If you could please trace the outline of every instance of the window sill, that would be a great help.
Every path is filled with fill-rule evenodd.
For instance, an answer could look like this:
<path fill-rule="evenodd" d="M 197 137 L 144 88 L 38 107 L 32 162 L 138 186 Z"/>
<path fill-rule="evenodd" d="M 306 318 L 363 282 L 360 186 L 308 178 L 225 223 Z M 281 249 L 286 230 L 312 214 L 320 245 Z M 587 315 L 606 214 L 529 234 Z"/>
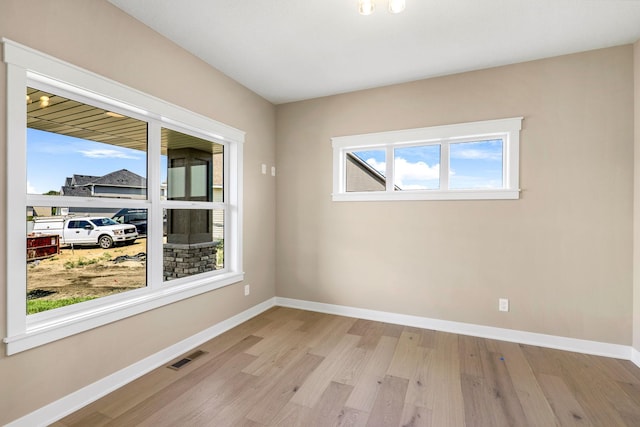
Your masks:
<path fill-rule="evenodd" d="M 103 301 L 86 310 L 75 310 L 56 316 L 42 316 L 32 315 L 27 318 L 27 328 L 24 334 L 7 337 L 2 340 L 6 343 L 7 355 L 11 355 L 79 333 L 150 310 L 242 281 L 245 273 L 235 273 L 231 272 L 182 284 L 166 287 L 162 289 L 141 293 L 139 297 L 113 300 L 108 302 Z"/>
<path fill-rule="evenodd" d="M 402 191 L 386 192 L 382 191 L 374 192 L 356 192 L 332 194 L 332 201 L 375 201 L 412 200 L 512 200 L 519 199 L 520 195 L 520 190 L 504 189 L 492 190 L 450 190 L 446 191 L 434 190 L 408 191 Z"/>

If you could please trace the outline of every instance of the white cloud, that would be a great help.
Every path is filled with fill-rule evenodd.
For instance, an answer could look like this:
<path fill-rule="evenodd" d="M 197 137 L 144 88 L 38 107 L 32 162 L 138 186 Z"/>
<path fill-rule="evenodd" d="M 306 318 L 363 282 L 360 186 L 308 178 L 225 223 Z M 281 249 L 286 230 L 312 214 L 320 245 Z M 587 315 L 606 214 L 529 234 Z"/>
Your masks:
<path fill-rule="evenodd" d="M 430 167 L 427 163 L 421 161 L 413 163 L 401 157 L 396 157 L 395 161 L 394 176 L 395 174 L 394 184 L 405 190 L 418 189 L 422 189 L 430 187 L 426 181 L 436 181 L 439 179 L 440 169 L 439 164 Z M 385 176 L 386 170 L 386 163 L 377 161 L 372 157 L 365 162 Z"/>
<path fill-rule="evenodd" d="M 30 194 L 39 194 L 39 193 L 36 189 L 36 188 L 31 185 L 29 181 L 27 181 L 27 193 Z"/>
<path fill-rule="evenodd" d="M 493 152 L 484 150 L 472 149 L 457 149 L 451 151 L 451 157 L 454 158 L 461 159 L 484 160 L 502 160 L 502 152 Z"/>
<path fill-rule="evenodd" d="M 135 157 L 124 153 L 117 150 L 105 149 L 95 149 L 91 150 L 79 150 L 80 153 L 86 157 L 93 158 L 107 158 L 128 159 L 138 159 Z"/>
<path fill-rule="evenodd" d="M 427 163 L 421 161 L 414 163 L 412 163 L 401 157 L 396 157 L 395 162 L 395 185 L 403 189 L 418 189 L 427 187 L 425 181 L 434 181 L 439 179 L 440 172 L 440 168 L 439 164 L 430 167 Z"/>
<path fill-rule="evenodd" d="M 379 162 L 375 160 L 377 159 L 371 158 L 365 161 L 368 164 L 376 170 L 383 175 L 387 174 L 386 173 L 386 162 Z"/>

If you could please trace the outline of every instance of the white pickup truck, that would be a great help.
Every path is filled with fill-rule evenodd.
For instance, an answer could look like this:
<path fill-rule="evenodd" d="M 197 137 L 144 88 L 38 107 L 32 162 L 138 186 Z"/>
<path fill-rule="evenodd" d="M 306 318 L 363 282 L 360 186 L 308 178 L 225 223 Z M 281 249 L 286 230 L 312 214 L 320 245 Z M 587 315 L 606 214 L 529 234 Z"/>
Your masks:
<path fill-rule="evenodd" d="M 52 234 L 56 234 L 60 236 L 60 241 L 61 245 L 97 245 L 105 249 L 111 248 L 115 244 L 132 244 L 138 236 L 135 225 L 121 224 L 109 218 L 103 217 L 47 217 L 34 219 L 32 235 Z"/>

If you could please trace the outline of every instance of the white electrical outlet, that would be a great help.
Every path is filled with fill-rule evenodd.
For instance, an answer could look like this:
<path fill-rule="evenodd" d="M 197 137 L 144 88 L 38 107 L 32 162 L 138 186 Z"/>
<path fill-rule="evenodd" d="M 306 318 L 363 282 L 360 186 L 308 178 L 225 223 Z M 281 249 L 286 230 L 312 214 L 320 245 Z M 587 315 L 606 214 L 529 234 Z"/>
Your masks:
<path fill-rule="evenodd" d="M 505 298 L 499 298 L 499 311 L 504 312 L 508 312 L 509 310 L 509 299 Z"/>
<path fill-rule="evenodd" d="M 261 166 L 261 170 L 262 174 L 266 174 L 267 172 L 267 166 L 266 164 L 262 164 Z"/>
<path fill-rule="evenodd" d="M 271 169 L 271 174 L 272 176 L 276 176 L 276 170 L 275 166 L 272 166 Z"/>
<path fill-rule="evenodd" d="M 244 295 L 247 296 L 250 294 L 250 286 L 251 285 L 247 284 L 245 285 L 244 286 Z"/>

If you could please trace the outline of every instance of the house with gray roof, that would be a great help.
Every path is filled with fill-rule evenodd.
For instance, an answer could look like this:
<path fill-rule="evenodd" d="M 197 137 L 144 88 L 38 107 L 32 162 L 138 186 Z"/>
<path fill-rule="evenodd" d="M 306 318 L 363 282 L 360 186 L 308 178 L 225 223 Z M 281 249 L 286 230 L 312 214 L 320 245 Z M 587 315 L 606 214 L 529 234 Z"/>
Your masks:
<path fill-rule="evenodd" d="M 60 195 L 68 196 L 89 197 L 99 197 L 122 198 L 144 199 L 146 196 L 146 178 L 139 175 L 126 169 L 122 169 L 102 176 L 95 176 L 74 174 L 72 177 L 67 177 L 64 184 L 61 188 Z"/>

